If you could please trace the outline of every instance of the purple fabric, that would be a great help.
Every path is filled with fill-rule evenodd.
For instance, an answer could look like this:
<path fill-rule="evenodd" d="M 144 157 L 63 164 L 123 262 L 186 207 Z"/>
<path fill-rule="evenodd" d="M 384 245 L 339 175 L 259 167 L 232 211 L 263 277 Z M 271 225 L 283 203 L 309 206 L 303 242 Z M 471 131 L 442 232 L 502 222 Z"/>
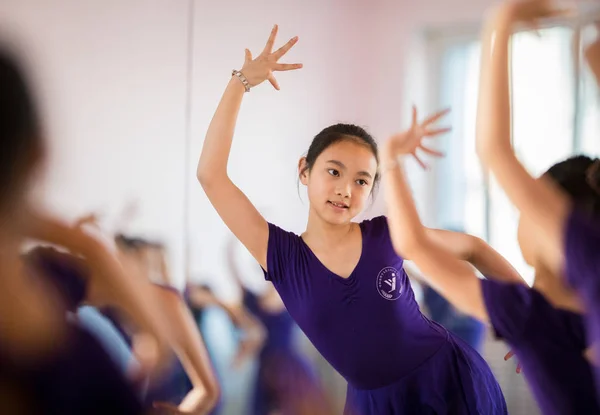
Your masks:
<path fill-rule="evenodd" d="M 457 388 L 466 391 L 458 399 L 460 403 L 449 405 L 458 413 L 505 414 L 506 406 L 501 391 L 488 366 L 478 354 L 464 342 L 458 341 L 443 328 L 423 316 L 419 309 L 407 276 L 402 267 L 404 261 L 394 252 L 385 216 L 361 223 L 363 246 L 361 257 L 355 269 L 347 279 L 330 272 L 317 258 L 299 236 L 269 224 L 269 235 L 266 278 L 273 282 L 292 317 L 323 356 L 349 383 L 349 391 L 380 392 L 368 395 L 370 400 L 392 401 L 400 413 L 419 413 L 426 408 L 439 405 L 439 397 L 457 392 Z M 377 405 L 363 406 L 364 400 L 352 398 L 359 393 L 348 393 L 349 411 L 356 405 L 360 414 L 378 414 Z M 432 371 L 442 367 L 449 375 L 438 380 L 432 379 Z M 405 401 L 406 394 L 418 389 L 422 392 Z M 460 380 L 461 387 L 456 386 L 456 380 Z M 409 377 L 409 384 L 403 381 Z"/>
<path fill-rule="evenodd" d="M 600 221 L 590 219 L 575 209 L 566 221 L 564 246 L 565 264 L 565 272 L 568 283 L 576 290 L 584 302 L 586 310 L 585 326 L 589 344 L 597 344 L 600 340 Z M 595 366 L 594 370 L 596 383 L 596 395 L 600 400 L 600 367 Z M 595 358 L 600 360 L 599 347 L 593 347 L 596 354 Z"/>
<path fill-rule="evenodd" d="M 583 355 L 586 348 L 583 317 L 571 312 L 554 308 L 541 293 L 524 285 L 510 284 L 488 280 L 482 280 L 482 290 L 489 318 L 497 337 L 505 340 L 511 347 L 522 365 L 524 375 L 530 386 L 536 401 L 544 414 L 599 414 L 600 408 L 596 399 L 592 370 Z"/>
<path fill-rule="evenodd" d="M 258 297 L 248 290 L 244 290 L 244 294 L 243 301 L 245 306 L 252 314 L 256 316 L 263 325 L 267 332 L 267 337 L 263 347 L 263 351 L 292 350 L 295 348 L 293 344 L 293 331 L 296 325 L 292 318 L 286 309 L 276 313 L 266 311 L 260 306 Z"/>
<path fill-rule="evenodd" d="M 448 333 L 448 338 L 441 349 L 415 370 L 390 385 L 372 390 L 363 390 L 355 388 L 349 383 L 347 390 L 347 398 L 344 415 L 358 415 L 411 414 L 427 415 L 508 414 L 501 390 L 493 378 L 485 361 L 472 347 L 455 335 Z"/>
<path fill-rule="evenodd" d="M 28 413 L 37 414 L 75 415 L 86 414 L 143 414 L 142 406 L 131 387 L 111 359 L 93 336 L 83 329 L 70 325 L 69 332 L 63 348 L 57 353 L 40 362 L 32 363 L 30 367 L 17 366 L 6 353 L 0 351 L 0 380 L 4 386 L 7 384 L 22 392 L 22 396 L 31 407 Z"/>
<path fill-rule="evenodd" d="M 248 290 L 244 290 L 244 304 L 249 311 L 257 317 L 266 329 L 267 335 L 264 345 L 258 358 L 258 368 L 253 399 L 253 415 L 267 415 L 277 411 L 287 414 L 293 414 L 294 410 L 303 399 L 322 400 L 321 386 L 314 371 L 309 362 L 296 348 L 293 342 L 293 331 L 296 325 L 286 308 L 279 312 L 267 312 L 260 306 L 258 297 Z"/>

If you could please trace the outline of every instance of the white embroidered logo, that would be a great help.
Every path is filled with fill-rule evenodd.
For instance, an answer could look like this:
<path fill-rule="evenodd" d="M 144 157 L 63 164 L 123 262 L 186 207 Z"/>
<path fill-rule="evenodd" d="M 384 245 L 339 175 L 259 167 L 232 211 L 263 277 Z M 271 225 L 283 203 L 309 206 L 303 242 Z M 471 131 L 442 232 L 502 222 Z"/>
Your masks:
<path fill-rule="evenodd" d="M 391 267 L 384 267 L 379 273 L 376 280 L 376 286 L 379 293 L 382 297 L 388 300 L 396 300 L 401 296 L 402 292 L 401 284 L 399 284 L 398 280 L 399 276 L 399 272 L 395 268 Z"/>

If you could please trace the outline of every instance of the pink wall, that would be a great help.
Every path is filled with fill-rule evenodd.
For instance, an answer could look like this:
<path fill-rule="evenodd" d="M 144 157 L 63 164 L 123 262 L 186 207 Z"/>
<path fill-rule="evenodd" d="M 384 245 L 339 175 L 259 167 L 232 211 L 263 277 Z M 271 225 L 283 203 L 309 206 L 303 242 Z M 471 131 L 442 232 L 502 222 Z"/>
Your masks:
<path fill-rule="evenodd" d="M 43 190 L 50 207 L 72 217 L 94 208 L 115 212 L 132 198 L 140 199 L 141 213 L 132 230 L 167 240 L 172 249 L 176 278 L 183 282 L 185 160 L 188 165 L 191 256 L 194 274 L 221 278 L 226 274 L 221 249 L 228 233 L 194 179 L 194 170 L 207 126 L 232 69 L 241 66 L 245 46 L 259 53 L 274 22 L 280 24 L 280 43 L 297 34 L 301 40 L 286 59 L 305 63 L 303 71 L 279 74 L 281 93 L 264 84 L 247 95 L 241 112 L 229 173 L 259 208 L 268 207 L 267 218 L 299 233 L 304 229 L 308 206 L 298 198 L 296 187 L 296 163 L 318 131 L 331 123 L 345 121 L 364 125 L 380 139 L 404 126 L 409 102 L 424 103 L 426 95 L 426 57 L 421 28 L 453 25 L 478 19 L 488 2 L 471 0 L 421 1 L 359 0 L 306 1 L 274 0 L 211 2 L 195 0 L 191 138 L 189 154 L 185 154 L 185 120 L 188 2 L 163 0 L 108 0 L 103 2 L 7 0 L 0 3 L 0 25 L 17 41 L 24 46 L 39 78 L 49 122 L 49 136 L 52 147 L 49 170 Z M 379 199 L 366 215 L 382 212 L 382 203 Z"/>
<path fill-rule="evenodd" d="M 171 247 L 175 275 L 183 275 L 182 251 L 183 237 L 184 116 L 187 6 L 185 1 L 153 0 L 111 0 L 99 2 L 84 2 L 73 0 L 42 2 L 30 0 L 3 0 L 0 4 L 0 25 L 25 52 L 39 82 L 47 118 L 50 149 L 48 172 L 42 191 L 50 207 L 70 218 L 93 209 L 113 212 L 120 209 L 132 198 L 140 199 L 141 215 L 132 225 L 134 231 L 165 240 Z"/>

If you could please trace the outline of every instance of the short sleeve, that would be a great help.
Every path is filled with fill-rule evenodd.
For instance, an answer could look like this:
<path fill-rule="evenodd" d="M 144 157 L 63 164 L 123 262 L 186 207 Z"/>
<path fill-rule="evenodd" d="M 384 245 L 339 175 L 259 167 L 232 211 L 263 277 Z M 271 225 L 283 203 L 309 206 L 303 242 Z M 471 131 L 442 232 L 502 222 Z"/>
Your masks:
<path fill-rule="evenodd" d="M 566 225 L 564 246 L 565 264 L 565 271 L 567 279 L 570 285 L 581 292 L 595 293 L 593 295 L 600 297 L 600 223 L 596 223 L 574 210 L 569 217 Z"/>
<path fill-rule="evenodd" d="M 294 233 L 286 231 L 271 223 L 268 223 L 269 231 L 267 254 L 267 271 L 263 270 L 266 280 L 277 283 L 284 279 L 297 254 L 300 238 Z"/>
<path fill-rule="evenodd" d="M 535 295 L 532 289 L 520 284 L 506 283 L 490 280 L 481 280 L 484 301 L 491 324 L 497 337 L 506 340 L 510 342 L 519 337 L 524 330 L 531 314 Z"/>
<path fill-rule="evenodd" d="M 378 216 L 368 220 L 363 221 L 363 226 L 366 232 L 374 235 L 375 236 L 385 237 L 390 238 L 387 217 L 385 216 Z"/>

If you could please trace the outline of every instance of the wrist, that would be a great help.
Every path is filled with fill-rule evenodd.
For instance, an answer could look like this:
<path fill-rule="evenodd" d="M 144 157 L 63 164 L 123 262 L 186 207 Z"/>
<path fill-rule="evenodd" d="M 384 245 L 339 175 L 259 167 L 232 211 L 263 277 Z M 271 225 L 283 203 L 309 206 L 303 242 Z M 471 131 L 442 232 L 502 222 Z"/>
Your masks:
<path fill-rule="evenodd" d="M 251 86 L 248 80 L 242 71 L 233 69 L 232 73 L 232 77 L 237 78 L 240 84 L 244 87 L 245 91 L 246 92 L 250 92 Z"/>
<path fill-rule="evenodd" d="M 515 22 L 515 6 L 512 2 L 507 2 L 496 7 L 488 14 L 484 20 L 483 30 L 484 38 L 488 39 L 493 35 L 504 34 L 509 35 Z"/>
<path fill-rule="evenodd" d="M 396 162 L 402 155 L 398 150 L 394 143 L 390 140 L 383 145 L 381 153 L 381 162 L 389 162 L 393 161 Z"/>
<path fill-rule="evenodd" d="M 245 87 L 238 77 L 232 74 L 228 85 L 228 89 L 232 89 L 237 93 L 239 93 L 244 94 L 246 91 Z"/>

